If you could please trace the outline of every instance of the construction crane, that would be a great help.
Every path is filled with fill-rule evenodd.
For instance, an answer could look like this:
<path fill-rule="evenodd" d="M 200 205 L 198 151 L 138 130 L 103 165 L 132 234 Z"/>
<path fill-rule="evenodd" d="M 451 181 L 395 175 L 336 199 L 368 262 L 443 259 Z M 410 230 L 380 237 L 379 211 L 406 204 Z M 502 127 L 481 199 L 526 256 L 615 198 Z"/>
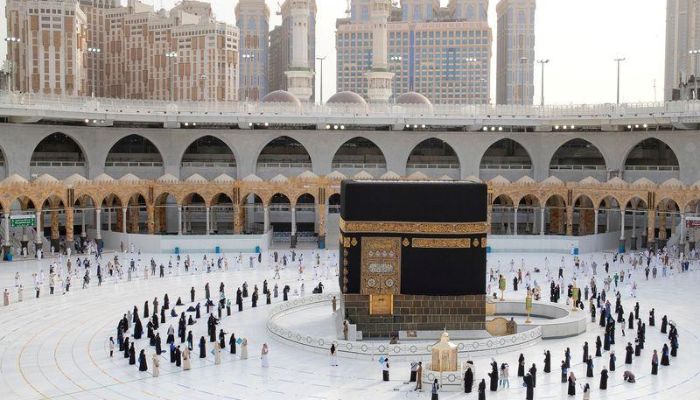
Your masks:
<path fill-rule="evenodd" d="M 345 14 L 346 16 L 350 16 L 352 12 L 351 7 L 351 0 L 346 0 L 346 7 Z"/>
<path fill-rule="evenodd" d="M 281 8 L 282 8 L 280 3 L 281 2 L 277 1 L 277 6 L 278 6 L 277 8 L 276 15 L 280 16 L 282 15 Z"/>

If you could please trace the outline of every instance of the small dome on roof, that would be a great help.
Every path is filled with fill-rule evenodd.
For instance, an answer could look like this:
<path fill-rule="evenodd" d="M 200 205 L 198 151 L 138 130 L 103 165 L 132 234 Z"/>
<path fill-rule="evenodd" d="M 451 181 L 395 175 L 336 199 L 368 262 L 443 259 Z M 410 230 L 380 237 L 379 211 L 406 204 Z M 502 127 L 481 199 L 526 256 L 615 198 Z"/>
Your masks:
<path fill-rule="evenodd" d="M 207 179 L 200 175 L 200 174 L 195 173 L 189 177 L 185 180 L 185 182 L 192 183 L 206 183 L 208 182 Z"/>
<path fill-rule="evenodd" d="M 24 178 L 17 174 L 13 174 L 3 180 L 2 183 L 10 184 L 23 183 L 27 183 L 28 181 Z"/>
<path fill-rule="evenodd" d="M 491 184 L 500 185 L 505 185 L 510 184 L 510 181 L 506 178 L 500 175 L 499 175 L 489 180 L 490 185 Z"/>
<path fill-rule="evenodd" d="M 346 175 L 342 174 L 342 173 L 336 170 L 326 175 L 326 178 L 334 180 L 339 180 L 346 179 Z"/>
<path fill-rule="evenodd" d="M 249 174 L 249 175 L 243 178 L 242 181 L 247 182 L 261 182 L 263 181 L 261 178 L 254 174 Z"/>
<path fill-rule="evenodd" d="M 235 181 L 235 179 L 227 174 L 224 173 L 220 175 L 213 179 L 213 182 L 218 183 L 234 183 Z"/>
<path fill-rule="evenodd" d="M 81 175 L 76 173 L 68 177 L 63 180 L 63 183 L 69 186 L 72 186 L 78 184 L 85 183 L 89 182 L 86 178 Z"/>
<path fill-rule="evenodd" d="M 675 178 L 671 178 L 661 183 L 660 187 L 670 187 L 681 188 L 685 185 L 681 181 Z"/>
<path fill-rule="evenodd" d="M 93 182 L 100 183 L 113 182 L 114 180 L 112 177 L 104 173 L 102 173 L 93 179 Z"/>
<path fill-rule="evenodd" d="M 171 174 L 166 173 L 157 179 L 156 181 L 160 183 L 175 183 L 180 182 L 178 178 Z"/>
<path fill-rule="evenodd" d="M 400 176 L 400 175 L 392 171 L 389 171 L 381 175 L 380 179 L 387 180 L 394 180 L 402 178 Z"/>
<path fill-rule="evenodd" d="M 565 183 L 562 180 L 555 176 L 550 176 L 541 182 L 542 185 L 560 185 Z"/>
<path fill-rule="evenodd" d="M 319 177 L 314 173 L 311 171 L 307 170 L 297 176 L 300 179 L 304 180 L 311 179 L 315 179 Z"/>
<path fill-rule="evenodd" d="M 349 104 L 366 106 L 367 104 L 364 98 L 358 94 L 354 92 L 350 91 L 341 91 L 331 96 L 326 102 L 326 104 L 342 104 L 349 105 Z"/>
<path fill-rule="evenodd" d="M 269 93 L 262 98 L 261 103 L 277 103 L 281 104 L 286 103 L 290 103 L 296 106 L 300 107 L 301 103 L 297 97 L 291 93 L 283 90 L 278 90 Z"/>
<path fill-rule="evenodd" d="M 643 177 L 638 179 L 632 183 L 632 186 L 643 187 L 651 187 L 655 186 L 655 183 L 647 178 Z"/>
<path fill-rule="evenodd" d="M 270 182 L 278 182 L 276 183 L 288 182 L 288 178 L 281 174 L 279 174 L 270 179 Z"/>
<path fill-rule="evenodd" d="M 117 180 L 120 182 L 127 183 L 137 183 L 141 181 L 141 179 L 133 174 L 129 173 L 126 174 Z"/>
<path fill-rule="evenodd" d="M 37 178 L 36 178 L 34 182 L 39 183 L 57 183 L 58 181 L 56 178 L 49 174 L 44 173 Z"/>
<path fill-rule="evenodd" d="M 422 95 L 416 92 L 410 92 L 400 95 L 396 100 L 396 105 L 418 105 L 433 106 L 429 99 Z"/>

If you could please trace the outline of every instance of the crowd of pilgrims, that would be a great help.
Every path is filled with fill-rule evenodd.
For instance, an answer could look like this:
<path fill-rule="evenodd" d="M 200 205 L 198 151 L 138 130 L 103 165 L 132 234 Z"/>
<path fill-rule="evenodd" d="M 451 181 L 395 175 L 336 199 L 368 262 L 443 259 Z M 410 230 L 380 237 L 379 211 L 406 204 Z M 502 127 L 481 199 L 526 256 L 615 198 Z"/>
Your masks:
<path fill-rule="evenodd" d="M 561 299 L 560 287 L 567 287 L 565 304 L 584 310 L 587 303 L 591 321 L 597 324 L 603 333 L 596 338 L 593 350 L 586 340 L 581 347 L 581 363 L 586 366 L 586 378 L 594 378 L 596 360 L 606 358 L 608 363 L 600 362 L 598 390 L 607 390 L 609 379 L 619 366 L 615 351 L 610 349 L 616 342 L 616 332 L 618 328 L 622 337 L 631 338 L 634 331 L 634 340 L 626 340 L 622 378 L 623 382 L 634 383 L 637 377 L 632 369 L 635 358 L 641 357 L 645 347 L 647 327 L 657 327 L 656 312 L 654 308 L 648 309 L 648 320 L 644 321 L 639 302 L 635 302 L 633 309 L 627 316 L 621 300 L 623 296 L 621 286 L 627 281 L 630 297 L 636 298 L 635 275 L 642 274 L 645 279 L 656 279 L 658 270 L 662 270 L 662 276 L 689 271 L 692 263 L 697 264 L 697 253 L 693 251 L 687 259 L 682 253 L 676 259 L 669 256 L 673 251 L 663 249 L 657 252 L 646 251 L 630 255 L 614 254 L 610 261 L 606 255 L 603 262 L 604 275 L 601 288 L 598 287 L 599 272 L 595 261 L 586 262 L 575 256 L 573 274 L 567 286 L 564 279 L 565 261 L 563 257 L 556 277 L 550 274 L 547 258 L 545 261 L 545 275 L 550 288 L 550 302 L 558 303 Z M 659 330 L 665 341 L 660 352 L 655 348 L 649 357 L 651 375 L 658 375 L 659 366 L 670 366 L 671 359 L 677 356 L 679 347 L 679 336 L 676 324 L 665 315 L 661 319 Z M 492 358 L 491 371 L 487 373 L 489 382 L 482 378 L 477 387 L 479 400 L 485 399 L 488 392 L 510 387 L 509 379 L 510 371 L 508 363 L 499 364 Z M 591 399 L 592 383 L 577 384 L 577 378 L 572 369 L 572 350 L 567 346 L 560 364 L 561 383 L 567 385 L 568 396 L 576 396 L 577 389 L 583 393 L 583 399 Z M 513 274 L 512 289 L 517 292 L 519 286 L 523 286 L 539 300 L 540 290 L 536 280 L 531 279 L 531 273 L 524 264 L 516 271 L 511 259 L 509 271 Z M 527 400 L 534 399 L 537 371 L 536 362 L 527 368 L 524 356 L 519 354 L 517 376 L 521 378 Z M 475 373 L 473 363 L 467 363 L 464 378 L 465 393 L 472 393 Z M 552 369 L 551 353 L 548 349 L 544 352 L 543 373 L 550 373 Z M 582 277 L 590 279 L 583 290 L 577 290 L 576 280 Z M 499 266 L 495 271 L 491 268 L 489 282 L 496 281 L 495 275 L 504 278 Z M 540 272 L 539 268 L 534 268 L 534 272 Z M 437 392 L 434 384 L 433 393 Z M 611 277 L 611 269 L 615 269 Z"/>
<path fill-rule="evenodd" d="M 275 278 L 279 278 L 279 271 L 288 267 L 293 267 L 298 270 L 299 280 L 303 280 L 305 266 L 303 258 L 304 254 L 293 251 L 279 253 L 275 251 L 264 255 L 260 253 L 239 253 L 230 258 L 225 255 L 208 256 L 204 254 L 200 263 L 188 255 L 182 257 L 178 254 L 169 258 L 167 264 L 157 262 L 151 257 L 149 262 L 143 262 L 141 252 L 131 246 L 128 252 L 114 253 L 112 257 L 107 257 L 94 245 L 90 246 L 86 245 L 84 253 L 75 257 L 69 255 L 59 254 L 48 263 L 48 275 L 43 268 L 32 274 L 32 287 L 34 297 L 39 298 L 43 289 L 47 288 L 50 295 L 59 294 L 68 294 L 77 283 L 83 289 L 89 288 L 92 282 L 97 281 L 97 286 L 101 286 L 103 282 L 131 281 L 140 277 L 144 279 L 157 276 L 161 278 L 174 275 L 204 273 L 219 271 L 239 270 L 244 267 L 254 268 L 266 264 L 275 270 Z M 313 252 L 309 264 L 313 265 L 314 279 L 328 278 L 331 273 L 331 261 L 328 256 L 323 261 L 319 252 Z M 15 272 L 14 281 L 15 298 L 13 299 L 9 288 L 4 288 L 3 305 L 8 306 L 12 301 L 23 302 L 25 285 L 19 272 Z M 39 252 L 40 263 L 42 256 Z"/>
<path fill-rule="evenodd" d="M 109 340 L 110 357 L 113 357 L 115 346 L 131 366 L 138 364 L 139 371 L 149 371 L 145 342 L 137 357 L 136 344 L 144 337 L 144 329 L 140 314 L 147 322 L 145 336 L 148 340 L 148 346 L 153 349 L 150 358 L 150 369 L 154 377 L 159 377 L 161 354 L 168 352 L 170 363 L 185 370 L 191 369 L 191 353 L 196 350 L 192 326 L 206 318 L 207 335 L 199 338 L 197 345 L 198 358 L 207 359 L 207 343 L 211 343 L 215 364 L 221 364 L 221 353 L 228 346 L 230 355 L 239 355 L 240 359 L 248 359 L 248 340 L 243 337 L 236 337 L 234 332 L 228 333 L 217 327 L 221 319 L 232 315 L 232 301 L 226 295 L 224 281 L 219 284 L 218 300 L 212 296 L 208 281 L 204 287 L 204 303 L 197 301 L 195 287 L 190 288 L 188 305 L 179 296 L 172 308 L 168 294 L 164 294 L 162 303 L 155 297 L 152 302 L 145 301 L 141 313 L 135 304 L 118 322 L 116 332 L 116 344 L 113 336 Z M 259 305 L 261 294 L 256 283 L 250 292 L 248 282 L 244 282 L 236 291 L 234 303 L 239 313 L 243 311 L 245 299 L 250 298 L 249 303 L 253 309 Z M 272 304 L 272 299 L 281 296 L 283 301 L 288 301 L 291 289 L 289 285 L 285 285 L 280 289 L 276 282 L 271 289 L 265 279 L 262 284 L 262 293 L 266 305 Z M 168 318 L 177 319 L 177 330 L 171 322 L 165 333 L 165 345 L 168 350 L 163 350 L 163 342 L 158 328 L 164 327 Z M 263 344 L 261 352 L 262 366 L 267 367 L 268 344 Z M 322 293 L 324 284 L 320 283 L 314 288 L 314 293 Z M 302 282 L 300 296 L 304 295 Z M 181 307 L 179 315 L 176 307 Z"/>

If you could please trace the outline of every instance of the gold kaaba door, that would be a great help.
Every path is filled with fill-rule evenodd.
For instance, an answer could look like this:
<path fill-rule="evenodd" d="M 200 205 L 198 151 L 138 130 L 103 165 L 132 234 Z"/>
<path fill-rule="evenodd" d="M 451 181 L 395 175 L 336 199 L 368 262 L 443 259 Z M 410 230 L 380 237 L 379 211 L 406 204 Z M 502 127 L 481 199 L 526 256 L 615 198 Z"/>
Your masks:
<path fill-rule="evenodd" d="M 370 310 L 370 315 L 393 315 L 393 295 L 370 295 L 370 300 L 369 304 Z"/>
<path fill-rule="evenodd" d="M 363 237 L 361 241 L 361 294 L 370 295 L 393 295 L 400 294 L 401 270 L 401 237 Z"/>

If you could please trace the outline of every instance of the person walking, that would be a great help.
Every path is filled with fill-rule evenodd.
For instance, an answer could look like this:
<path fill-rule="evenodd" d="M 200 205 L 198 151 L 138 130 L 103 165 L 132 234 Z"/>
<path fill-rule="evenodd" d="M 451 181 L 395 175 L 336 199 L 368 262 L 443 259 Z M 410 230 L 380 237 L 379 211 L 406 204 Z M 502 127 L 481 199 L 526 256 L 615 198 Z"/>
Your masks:
<path fill-rule="evenodd" d="M 438 400 L 439 398 L 439 384 L 437 379 L 434 379 L 431 390 L 431 400 Z"/>

